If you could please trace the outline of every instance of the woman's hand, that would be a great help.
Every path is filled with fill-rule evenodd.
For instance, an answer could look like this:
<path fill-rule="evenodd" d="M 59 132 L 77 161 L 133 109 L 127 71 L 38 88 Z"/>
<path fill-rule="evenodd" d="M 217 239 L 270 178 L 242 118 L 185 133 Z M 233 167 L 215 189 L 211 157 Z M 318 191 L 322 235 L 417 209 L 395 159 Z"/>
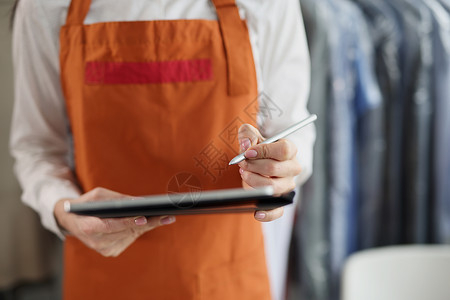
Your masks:
<path fill-rule="evenodd" d="M 275 194 L 282 194 L 290 191 L 295 188 L 295 178 L 301 171 L 300 165 L 296 158 L 297 148 L 290 140 L 282 139 L 270 144 L 258 144 L 265 140 L 256 128 L 248 124 L 245 124 L 240 127 L 238 135 L 239 143 L 242 151 L 247 159 L 239 163 L 240 171 L 244 188 L 248 187 L 252 188 L 269 185 L 273 187 Z M 268 211 L 259 211 L 255 212 L 255 219 L 265 222 L 271 221 L 277 219 L 283 215 L 283 207 Z"/>
<path fill-rule="evenodd" d="M 149 218 L 144 217 L 126 218 L 109 218 L 101 219 L 96 217 L 84 216 L 68 213 L 64 211 L 64 202 L 69 201 L 72 203 L 76 203 L 94 201 L 124 197 L 125 195 L 102 188 L 96 188 L 84 194 L 79 199 L 63 199 L 57 202 L 55 206 L 54 213 L 56 219 L 60 226 L 70 234 L 76 237 L 86 245 L 104 256 L 117 256 L 121 253 L 139 237 L 146 232 L 162 225 L 172 224 L 176 218 L 172 216 L 155 217 Z"/>

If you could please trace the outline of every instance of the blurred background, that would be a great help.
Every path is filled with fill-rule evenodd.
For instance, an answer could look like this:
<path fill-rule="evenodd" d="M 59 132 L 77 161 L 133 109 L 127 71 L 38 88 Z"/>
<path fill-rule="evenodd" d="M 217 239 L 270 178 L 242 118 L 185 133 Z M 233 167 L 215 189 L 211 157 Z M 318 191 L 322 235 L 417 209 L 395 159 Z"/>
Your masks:
<path fill-rule="evenodd" d="M 23 205 L 20 199 L 21 192 L 13 173 L 13 162 L 8 149 L 9 133 L 13 102 L 13 72 L 11 58 L 11 33 L 9 23 L 9 19 L 13 1 L 7 0 L 0 0 L 0 300 L 25 299 L 60 299 L 61 249 L 61 241 L 41 227 L 39 218 L 35 212 Z"/>
<path fill-rule="evenodd" d="M 424 290 L 424 283 L 439 284 L 438 278 L 446 278 L 441 287 L 450 279 L 449 249 L 447 245 L 450 241 L 450 0 L 300 0 L 312 62 L 312 81 L 309 110 L 318 115 L 313 177 L 301 188 L 301 204 L 298 208 L 290 255 L 287 298 L 315 300 L 348 299 L 379 299 L 413 299 L 411 295 L 391 298 L 383 294 L 377 298 L 377 291 L 400 289 L 411 291 L 419 287 Z M 61 242 L 41 227 L 38 216 L 21 203 L 19 186 L 13 175 L 13 164 L 7 148 L 13 100 L 13 87 L 9 17 L 13 0 L 0 0 L 0 283 L 0 299 L 60 299 L 61 269 Z M 440 293 L 434 285 L 426 298 L 417 292 L 418 299 L 450 299 L 449 288 Z M 394 281 L 401 277 L 410 279 L 404 286 Z M 357 296 L 354 286 L 360 287 L 367 296 Z M 376 282 L 381 278 L 389 278 L 389 282 Z M 407 274 L 417 274 L 418 278 L 409 278 Z M 394 271 L 404 271 L 391 278 Z M 368 273 L 375 276 L 365 278 Z"/>
<path fill-rule="evenodd" d="M 450 0 L 301 0 L 312 64 L 312 81 L 309 110 L 318 115 L 313 176 L 302 188 L 302 205 L 298 211 L 293 254 L 297 268 L 294 282 L 299 285 L 298 299 L 339 299 L 340 294 L 350 299 L 450 299 L 450 291 L 446 289 L 446 296 L 428 290 L 427 297 L 417 292 L 415 298 L 401 296 L 404 291 L 414 291 L 434 282 L 440 272 L 423 269 L 421 263 L 425 261 L 428 249 L 445 248 L 448 255 L 448 246 L 436 246 L 450 243 Z M 383 290 L 382 282 L 372 281 L 372 285 L 379 288 L 367 289 L 365 297 L 353 297 L 340 287 L 353 287 L 361 282 L 352 281 L 350 285 L 345 281 L 363 276 L 346 276 L 346 264 L 351 256 L 366 249 L 401 248 L 407 258 L 412 245 L 437 245 L 418 249 L 420 254 L 409 261 L 413 267 L 393 278 L 385 275 L 399 270 L 395 263 L 383 264 L 384 254 L 388 254 L 387 261 L 391 252 L 382 252 L 382 256 L 362 256 L 361 265 L 371 258 L 388 268 L 370 280 L 390 278 L 394 284 L 400 279 L 410 283 L 400 291 L 391 290 L 394 297 L 374 293 L 379 297 L 370 298 L 370 292 Z M 416 285 L 408 273 L 420 275 L 420 284 Z M 440 264 L 449 267 L 448 256 Z"/>

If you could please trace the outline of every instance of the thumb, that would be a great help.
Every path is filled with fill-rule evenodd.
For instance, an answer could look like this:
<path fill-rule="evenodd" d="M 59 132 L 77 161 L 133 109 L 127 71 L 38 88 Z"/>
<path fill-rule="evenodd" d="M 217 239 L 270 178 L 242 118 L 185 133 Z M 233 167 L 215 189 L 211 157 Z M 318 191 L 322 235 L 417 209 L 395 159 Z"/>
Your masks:
<path fill-rule="evenodd" d="M 258 129 L 249 124 L 244 124 L 240 126 L 238 133 L 238 139 L 240 147 L 241 152 L 242 152 L 246 151 L 249 147 L 253 146 L 263 141 L 264 141 L 264 139 Z"/>

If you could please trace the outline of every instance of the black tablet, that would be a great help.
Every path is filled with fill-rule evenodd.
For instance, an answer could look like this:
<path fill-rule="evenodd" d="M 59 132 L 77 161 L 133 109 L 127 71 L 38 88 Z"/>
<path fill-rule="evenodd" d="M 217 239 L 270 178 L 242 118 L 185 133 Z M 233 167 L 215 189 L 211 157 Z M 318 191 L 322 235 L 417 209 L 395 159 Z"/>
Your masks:
<path fill-rule="evenodd" d="M 161 195 L 156 195 L 140 197 L 132 197 L 95 202 L 73 203 L 66 202 L 64 207 L 65 211 L 81 215 L 94 216 L 103 218 L 120 217 L 152 216 L 171 215 L 187 215 L 200 214 L 223 213 L 252 212 L 256 210 L 269 210 L 293 203 L 294 191 L 283 195 L 275 196 L 272 187 L 264 187 L 251 190 L 241 189 L 233 189 L 206 191 L 196 190 L 186 193 L 173 193 Z"/>

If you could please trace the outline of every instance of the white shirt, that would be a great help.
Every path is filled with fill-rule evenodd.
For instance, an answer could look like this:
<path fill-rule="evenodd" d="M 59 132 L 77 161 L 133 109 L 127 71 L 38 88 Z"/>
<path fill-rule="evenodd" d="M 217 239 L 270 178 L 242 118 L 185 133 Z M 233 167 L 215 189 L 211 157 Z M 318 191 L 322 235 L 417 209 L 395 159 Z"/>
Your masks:
<path fill-rule="evenodd" d="M 13 58 L 15 74 L 15 99 L 10 146 L 12 154 L 16 160 L 15 170 L 23 189 L 22 200 L 40 214 L 44 226 L 62 237 L 53 215 L 54 203 L 63 198 L 77 198 L 80 194 L 69 161 L 71 145 L 69 141 L 68 120 L 60 80 L 59 51 L 59 31 L 65 20 L 70 0 L 21 0 L 17 9 L 13 33 Z M 262 117 L 263 135 L 269 136 L 309 115 L 306 106 L 310 83 L 310 66 L 306 39 L 298 0 L 237 0 L 241 18 L 247 20 L 256 68 L 259 92 L 264 92 L 277 107 L 272 107 L 271 115 L 266 112 Z M 93 0 L 85 24 L 100 22 L 165 19 L 217 19 L 214 6 L 210 0 Z M 312 149 L 315 137 L 314 126 L 308 126 L 289 137 L 298 147 L 298 157 L 303 170 L 297 182 L 302 183 L 312 172 Z M 264 106 L 271 101 L 259 104 Z"/>

